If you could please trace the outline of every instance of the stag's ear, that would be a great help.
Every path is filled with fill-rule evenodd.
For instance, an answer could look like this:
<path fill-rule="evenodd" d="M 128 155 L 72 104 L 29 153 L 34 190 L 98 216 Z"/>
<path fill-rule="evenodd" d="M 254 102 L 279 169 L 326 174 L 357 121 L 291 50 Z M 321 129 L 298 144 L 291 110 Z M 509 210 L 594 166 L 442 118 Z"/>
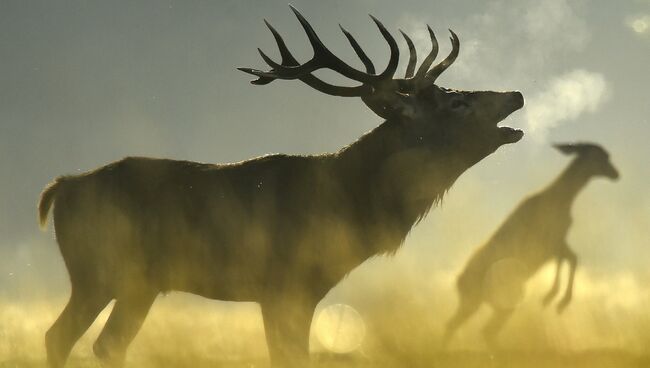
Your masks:
<path fill-rule="evenodd" d="M 579 146 L 574 144 L 554 144 L 553 146 L 557 149 L 564 154 L 575 154 L 579 152 Z"/>

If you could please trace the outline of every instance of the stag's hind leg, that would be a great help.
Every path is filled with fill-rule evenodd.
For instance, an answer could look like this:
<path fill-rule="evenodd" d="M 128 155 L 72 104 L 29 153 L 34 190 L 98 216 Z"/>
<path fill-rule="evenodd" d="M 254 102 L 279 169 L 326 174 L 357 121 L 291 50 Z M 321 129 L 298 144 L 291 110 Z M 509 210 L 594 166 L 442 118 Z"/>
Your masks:
<path fill-rule="evenodd" d="M 104 309 L 111 299 L 110 294 L 96 291 L 86 291 L 89 289 L 77 287 L 73 284 L 71 296 L 65 308 L 56 321 L 46 333 L 45 340 L 48 364 L 50 368 L 60 368 L 64 366 L 72 348 L 77 341 L 94 321 L 99 313 Z"/>
<path fill-rule="evenodd" d="M 116 297 L 118 298 L 106 324 L 100 334 L 93 347 L 95 353 L 105 366 L 113 368 L 118 368 L 124 365 L 127 349 L 141 327 L 147 314 L 157 295 L 157 291 L 147 290 Z"/>

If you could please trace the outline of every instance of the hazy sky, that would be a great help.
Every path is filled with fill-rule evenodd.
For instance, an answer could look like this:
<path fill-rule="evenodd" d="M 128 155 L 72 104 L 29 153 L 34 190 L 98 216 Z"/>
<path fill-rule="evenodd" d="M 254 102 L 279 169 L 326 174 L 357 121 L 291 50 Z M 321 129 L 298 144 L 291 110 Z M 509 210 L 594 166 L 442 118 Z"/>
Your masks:
<path fill-rule="evenodd" d="M 334 152 L 382 122 L 356 98 L 340 98 L 323 95 L 298 82 L 279 81 L 263 87 L 249 85 L 250 77 L 234 69 L 239 66 L 264 67 L 255 49 L 260 47 L 276 58 L 275 42 L 261 20 L 266 17 L 284 36 L 291 49 L 304 61 L 311 56 L 310 45 L 285 1 L 37 1 L 1 0 L 0 9 L 0 179 L 0 290 L 10 296 L 28 293 L 18 287 L 27 280 L 49 280 L 55 291 L 67 287 L 64 268 L 50 230 L 41 233 L 36 222 L 36 203 L 41 189 L 56 176 L 84 171 L 131 154 L 212 162 L 233 162 L 272 152 L 304 154 Z M 551 142 L 582 140 L 599 142 L 608 149 L 623 178 L 619 183 L 593 182 L 580 197 L 574 210 L 576 221 L 569 241 L 581 256 L 581 271 L 590 274 L 630 274 L 639 282 L 650 280 L 650 196 L 650 104 L 647 91 L 650 84 L 650 1 L 529 0 L 519 1 L 429 1 L 420 0 L 296 1 L 292 3 L 304 13 L 329 47 L 351 63 L 361 66 L 336 26 L 339 22 L 353 32 L 380 69 L 387 63 L 388 48 L 366 13 L 378 16 L 397 38 L 399 27 L 413 35 L 421 55 L 427 53 L 426 22 L 436 31 L 444 56 L 449 51 L 446 29 L 451 27 L 461 38 L 461 51 L 457 62 L 438 80 L 441 86 L 462 89 L 519 89 L 526 96 L 527 106 L 508 119 L 509 124 L 526 130 L 523 141 L 503 148 L 463 175 L 439 208 L 416 228 L 403 249 L 391 262 L 380 263 L 387 274 L 407 265 L 416 271 L 442 270 L 455 274 L 473 248 L 482 243 L 524 195 L 547 184 L 569 161 L 549 146 Z M 400 38 L 403 72 L 408 57 L 404 43 Z"/>

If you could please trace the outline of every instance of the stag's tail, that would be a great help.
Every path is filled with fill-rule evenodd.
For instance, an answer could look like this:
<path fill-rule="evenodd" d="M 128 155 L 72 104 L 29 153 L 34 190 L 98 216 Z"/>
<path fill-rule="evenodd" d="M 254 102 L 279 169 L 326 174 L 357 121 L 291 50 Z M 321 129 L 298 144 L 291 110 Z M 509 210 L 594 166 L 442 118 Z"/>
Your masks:
<path fill-rule="evenodd" d="M 39 219 L 40 228 L 45 229 L 47 224 L 47 217 L 50 209 L 56 197 L 57 192 L 63 181 L 63 177 L 56 179 L 45 187 L 40 197 L 40 200 L 38 205 Z"/>

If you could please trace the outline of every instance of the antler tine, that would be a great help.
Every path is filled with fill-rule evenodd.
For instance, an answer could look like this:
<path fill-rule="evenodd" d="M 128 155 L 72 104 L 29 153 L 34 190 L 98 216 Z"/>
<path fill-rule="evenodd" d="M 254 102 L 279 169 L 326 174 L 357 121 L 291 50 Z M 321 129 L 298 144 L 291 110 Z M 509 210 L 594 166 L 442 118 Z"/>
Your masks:
<path fill-rule="evenodd" d="M 400 52 L 396 41 L 382 23 L 376 18 L 372 14 L 368 14 L 375 23 L 389 46 L 390 52 L 390 56 L 388 64 L 385 70 L 380 74 L 377 77 L 382 80 L 385 79 L 392 78 L 396 71 L 399 62 L 399 58 Z"/>
<path fill-rule="evenodd" d="M 405 74 L 405 78 L 409 78 L 413 76 L 415 69 L 417 61 L 417 52 L 413 43 L 409 36 L 400 29 L 399 31 L 402 35 L 406 42 L 409 50 L 410 56 L 409 60 Z"/>
<path fill-rule="evenodd" d="M 264 18 L 264 23 L 271 32 L 275 40 L 281 55 L 282 59 L 281 65 L 294 66 L 299 64 L 297 60 L 293 56 L 286 46 L 286 44 L 281 36 L 273 26 Z M 251 74 L 258 75 L 259 79 L 250 82 L 253 84 L 260 85 L 264 85 L 269 83 L 276 79 L 276 78 L 268 76 L 261 76 L 257 73 L 253 73 L 248 70 L 245 70 L 245 68 L 240 68 L 240 70 L 247 72 Z M 258 48 L 258 52 L 261 54 L 263 59 L 268 63 L 275 63 Z"/>
<path fill-rule="evenodd" d="M 432 48 L 431 50 L 422 63 L 419 68 L 415 76 L 415 79 L 421 79 L 425 77 L 429 68 L 435 59 L 438 53 L 439 48 L 437 40 L 433 31 L 429 25 L 427 25 L 427 29 L 431 40 Z"/>
<path fill-rule="evenodd" d="M 291 53 L 287 47 L 283 39 L 277 30 L 264 18 L 264 22 L 271 32 L 275 40 L 281 55 L 282 59 L 281 64 L 287 66 L 294 66 L 300 64 Z"/>
<path fill-rule="evenodd" d="M 265 18 L 264 23 L 271 32 L 275 40 L 281 55 L 282 59 L 281 64 L 287 66 L 294 66 L 299 64 L 288 49 L 283 39 L 279 33 Z M 261 85 L 265 85 L 277 79 L 269 76 L 259 76 L 258 71 L 254 72 L 253 73 L 253 69 L 247 68 L 237 68 L 240 70 L 258 76 L 258 80 L 251 81 L 252 84 Z M 263 59 L 273 61 L 265 55 L 263 53 L 260 49 L 257 50 L 263 55 Z"/>
<path fill-rule="evenodd" d="M 452 45 L 452 49 L 449 55 L 443 61 L 438 64 L 433 68 L 426 73 L 426 79 L 430 81 L 430 82 L 434 82 L 437 78 L 443 72 L 454 62 L 457 57 L 459 52 L 460 44 L 459 40 L 456 34 L 450 29 L 451 36 L 450 38 Z"/>
<path fill-rule="evenodd" d="M 374 65 L 370 59 L 353 36 L 340 24 L 339 25 L 340 29 L 348 40 L 353 49 L 364 65 L 367 73 L 371 74 L 375 74 L 375 69 Z"/>

